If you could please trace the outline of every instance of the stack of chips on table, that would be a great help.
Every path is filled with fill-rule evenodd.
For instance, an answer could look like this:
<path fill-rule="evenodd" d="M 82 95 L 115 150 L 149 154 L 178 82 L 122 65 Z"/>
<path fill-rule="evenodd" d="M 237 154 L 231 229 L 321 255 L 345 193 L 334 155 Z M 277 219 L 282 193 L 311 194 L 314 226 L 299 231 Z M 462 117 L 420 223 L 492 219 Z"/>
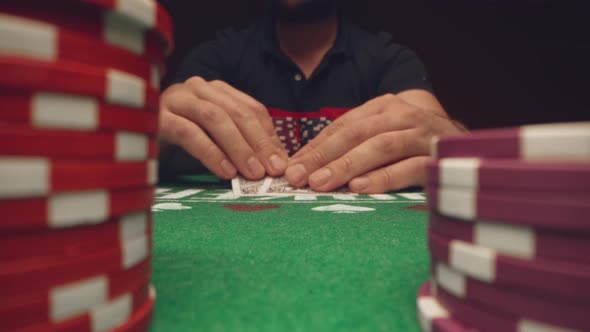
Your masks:
<path fill-rule="evenodd" d="M 149 328 L 156 292 L 150 284 L 151 266 L 151 207 L 157 175 L 157 145 L 159 82 L 166 55 L 173 49 L 171 17 L 153 0 L 2 0 L 0 7 L 0 331 L 145 331 Z"/>
<path fill-rule="evenodd" d="M 433 160 L 428 166 L 427 194 L 430 211 L 428 237 L 431 259 L 432 279 L 419 289 L 417 303 L 419 320 L 424 331 L 451 332 L 474 331 L 493 332 L 540 331 L 545 332 L 590 331 L 590 122 L 532 125 L 515 128 L 480 130 L 464 136 L 443 137 L 433 142 Z"/>

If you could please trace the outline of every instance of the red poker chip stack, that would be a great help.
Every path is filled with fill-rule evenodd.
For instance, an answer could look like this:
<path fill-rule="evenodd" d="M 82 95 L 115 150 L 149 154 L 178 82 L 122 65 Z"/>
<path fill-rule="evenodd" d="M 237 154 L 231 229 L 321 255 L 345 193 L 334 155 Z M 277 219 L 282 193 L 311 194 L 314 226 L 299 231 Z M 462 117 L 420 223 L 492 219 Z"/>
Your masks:
<path fill-rule="evenodd" d="M 432 150 L 433 159 L 427 167 L 427 194 L 430 213 L 428 235 L 431 258 L 432 279 L 420 288 L 417 297 L 418 318 L 424 331 L 454 332 L 473 331 L 493 332 L 498 331 L 590 331 L 590 194 L 590 122 L 531 125 L 515 128 L 479 130 L 466 135 L 444 137 L 433 141 Z"/>
<path fill-rule="evenodd" d="M 67 331 L 145 331 L 149 328 L 155 299 L 155 289 L 150 285 L 152 236 L 151 206 L 157 179 L 157 144 L 159 84 L 166 57 L 173 49 L 171 20 L 165 10 L 154 0 L 3 0 L 0 4 L 0 155 L 0 299 L 0 330 L 24 332 Z"/>

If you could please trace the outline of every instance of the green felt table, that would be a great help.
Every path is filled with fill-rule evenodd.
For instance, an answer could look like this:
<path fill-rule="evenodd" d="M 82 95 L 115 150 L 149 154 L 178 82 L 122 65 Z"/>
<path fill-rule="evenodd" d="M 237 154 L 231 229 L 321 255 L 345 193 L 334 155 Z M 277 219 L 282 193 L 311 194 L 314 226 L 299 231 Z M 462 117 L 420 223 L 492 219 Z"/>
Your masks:
<path fill-rule="evenodd" d="M 154 230 L 153 281 L 157 290 L 156 310 L 151 331 L 399 331 L 407 332 L 419 331 L 415 306 L 415 295 L 419 285 L 427 279 L 429 259 L 426 242 L 427 213 L 424 209 L 424 195 L 419 192 L 407 192 L 373 196 L 346 194 L 333 196 L 237 197 L 232 194 L 229 184 L 210 177 L 196 177 L 187 183 L 159 186 L 154 207 Z"/>

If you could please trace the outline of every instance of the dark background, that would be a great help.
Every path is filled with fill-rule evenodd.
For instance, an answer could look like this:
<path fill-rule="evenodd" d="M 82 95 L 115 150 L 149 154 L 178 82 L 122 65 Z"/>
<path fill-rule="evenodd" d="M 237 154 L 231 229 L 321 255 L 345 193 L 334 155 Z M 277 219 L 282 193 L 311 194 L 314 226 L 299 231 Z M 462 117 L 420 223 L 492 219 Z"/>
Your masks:
<path fill-rule="evenodd" d="M 450 114 L 471 128 L 507 126 L 530 123 L 590 120 L 590 7 L 585 0 L 362 0 L 342 2 L 346 14 L 359 25 L 371 31 L 385 30 L 393 34 L 397 41 L 410 47 L 422 58 L 431 74 L 437 96 Z M 172 15 L 175 24 L 176 50 L 168 60 L 169 72 L 163 83 L 169 82 L 183 56 L 196 44 L 214 38 L 216 31 L 229 27 L 241 28 L 254 21 L 264 10 L 264 0 L 224 0 L 210 1 L 167 0 L 162 2 Z"/>

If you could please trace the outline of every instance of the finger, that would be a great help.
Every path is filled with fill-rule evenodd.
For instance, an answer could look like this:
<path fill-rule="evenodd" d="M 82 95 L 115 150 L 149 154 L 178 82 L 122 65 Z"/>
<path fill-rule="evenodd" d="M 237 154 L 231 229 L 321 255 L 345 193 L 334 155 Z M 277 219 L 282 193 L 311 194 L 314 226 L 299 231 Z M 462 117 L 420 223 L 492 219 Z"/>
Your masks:
<path fill-rule="evenodd" d="M 264 128 L 266 133 L 271 136 L 276 135 L 273 122 L 265 106 L 260 103 L 245 93 L 220 80 L 216 80 L 211 82 L 205 82 L 205 86 L 212 87 L 218 92 L 221 91 L 222 95 L 216 94 L 208 94 L 212 91 L 208 89 L 198 93 L 200 97 L 216 103 L 221 106 L 226 107 L 231 111 L 242 111 L 246 109 L 252 112 L 260 122 L 260 125 Z M 283 148 L 279 143 L 278 147 Z"/>
<path fill-rule="evenodd" d="M 426 181 L 426 165 L 430 158 L 429 156 L 418 156 L 403 160 L 394 164 L 372 171 L 360 177 L 352 179 L 349 183 L 350 190 L 357 193 L 376 194 L 399 190 L 412 186 L 423 186 Z"/>
<path fill-rule="evenodd" d="M 189 120 L 168 111 L 164 110 L 160 112 L 160 136 L 167 141 L 179 145 L 186 151 L 195 158 L 201 161 L 203 165 L 216 175 L 224 179 L 230 179 L 236 176 L 237 171 L 234 165 L 230 162 L 228 158 L 214 143 L 206 134 L 206 133 L 195 124 Z"/>
<path fill-rule="evenodd" d="M 235 98 L 201 79 L 194 79 L 189 82 L 189 87 L 198 98 L 215 105 L 229 115 L 230 119 L 238 129 L 242 136 L 250 147 L 256 153 L 258 161 L 262 162 L 265 171 L 272 175 L 281 175 L 287 167 L 287 160 L 285 156 L 283 148 L 276 145 L 276 143 L 263 127 L 255 112 Z"/>
<path fill-rule="evenodd" d="M 274 125 L 266 107 L 261 103 L 256 100 L 247 94 L 233 87 L 225 82 L 221 81 L 214 81 L 210 83 L 216 87 L 222 90 L 241 102 L 246 105 L 252 110 L 259 119 L 262 125 L 267 131 L 269 135 L 276 135 Z"/>
<path fill-rule="evenodd" d="M 426 154 L 428 153 L 428 145 L 417 136 L 413 130 L 405 130 L 407 131 L 390 132 L 375 136 L 361 144 L 344 155 L 326 166 L 311 174 L 309 178 L 309 184 L 314 190 L 321 191 L 330 191 L 347 183 L 353 178 L 361 175 L 385 165 L 393 163 L 411 156 Z"/>
<path fill-rule="evenodd" d="M 278 152 L 282 160 L 288 160 L 288 154 L 283 144 L 277 135 L 273 121 L 267 109 L 264 105 L 245 93 L 220 80 L 210 82 L 210 84 L 219 89 L 225 92 L 237 101 L 247 105 L 258 119 L 263 128 L 270 137 L 272 142 L 278 149 Z M 280 167 L 282 170 L 280 176 L 286 166 L 285 167 Z"/>
<path fill-rule="evenodd" d="M 308 149 L 306 154 L 293 158 L 290 162 L 285 174 L 288 181 L 295 186 L 301 186 L 305 185 L 307 177 L 320 168 L 341 157 L 362 143 L 374 137 L 387 132 L 394 132 L 411 128 L 406 122 L 399 119 L 399 113 L 395 112 L 389 112 L 371 116 L 360 122 L 357 121 L 348 123 L 340 122 L 340 127 L 324 141 L 316 146 Z"/>
<path fill-rule="evenodd" d="M 218 106 L 205 100 L 200 99 L 189 94 L 188 97 L 178 98 L 174 107 L 168 107 L 172 112 L 186 118 L 195 123 L 210 136 L 217 145 L 230 159 L 232 163 L 236 166 L 241 174 L 250 179 L 258 179 L 263 177 L 265 173 L 265 169 L 232 120 L 226 112 Z"/>
<path fill-rule="evenodd" d="M 363 120 L 381 110 L 390 102 L 392 98 L 396 98 L 392 95 L 386 95 L 372 99 L 360 106 L 347 112 L 335 120 L 327 127 L 323 130 L 312 140 L 305 146 L 300 149 L 297 153 L 293 155 L 292 159 L 295 159 L 309 152 L 309 150 L 313 149 L 338 132 L 349 123 L 358 124 L 360 120 Z"/>

